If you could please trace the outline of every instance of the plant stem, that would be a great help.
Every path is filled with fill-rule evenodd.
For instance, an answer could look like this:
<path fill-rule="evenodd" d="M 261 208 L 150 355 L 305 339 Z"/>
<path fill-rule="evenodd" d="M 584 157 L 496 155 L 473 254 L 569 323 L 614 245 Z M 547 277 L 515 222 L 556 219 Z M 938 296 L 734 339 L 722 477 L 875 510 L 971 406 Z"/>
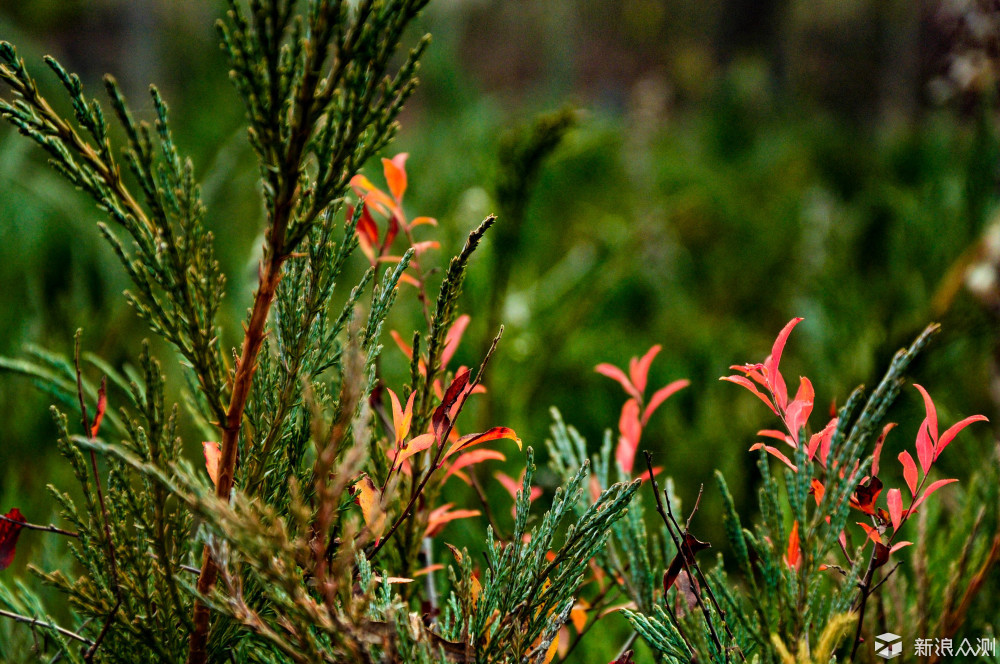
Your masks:
<path fill-rule="evenodd" d="M 76 633 L 51 623 L 44 622 L 37 619 L 10 612 L 4 610 L 0 610 L 0 616 L 33 626 L 41 627 L 55 631 L 64 636 L 78 641 L 89 646 L 94 644 L 92 641 Z"/>
<path fill-rule="evenodd" d="M 22 528 L 32 530 L 57 534 L 75 538 L 79 537 L 78 533 L 61 529 L 51 525 L 45 526 L 16 520 L 0 514 L 0 521 L 4 521 L 15 524 Z"/>
<path fill-rule="evenodd" d="M 271 230 L 268 256 L 260 269 L 259 284 L 254 300 L 250 321 L 246 329 L 241 354 L 235 369 L 232 392 L 224 423 L 216 493 L 217 497 L 228 502 L 233 485 L 237 456 L 239 436 L 244 412 L 250 392 L 258 355 L 265 337 L 265 328 L 270 309 L 280 280 L 284 254 L 280 250 L 285 226 L 276 224 Z M 189 643 L 188 664 L 204 664 L 207 656 L 206 650 L 210 617 L 209 607 L 202 601 L 196 600 L 193 613 L 193 629 Z M 203 548 L 203 562 L 197 585 L 198 593 L 206 596 L 213 588 L 219 571 L 207 545 Z"/>

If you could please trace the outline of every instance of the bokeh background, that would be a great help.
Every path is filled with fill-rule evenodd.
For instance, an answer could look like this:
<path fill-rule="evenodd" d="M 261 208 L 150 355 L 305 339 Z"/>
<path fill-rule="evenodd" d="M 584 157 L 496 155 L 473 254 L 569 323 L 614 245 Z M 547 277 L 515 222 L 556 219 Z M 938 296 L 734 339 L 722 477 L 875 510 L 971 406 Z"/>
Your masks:
<path fill-rule="evenodd" d="M 623 393 L 592 369 L 600 361 L 622 365 L 654 344 L 664 345 L 650 375 L 652 387 L 686 376 L 693 383 L 656 414 L 643 438 L 689 501 L 717 467 L 725 471 L 738 501 L 751 515 L 755 470 L 748 451 L 757 430 L 774 424 L 754 397 L 718 379 L 732 364 L 763 360 L 778 330 L 793 316 L 803 316 L 782 361 L 786 376 L 808 375 L 817 387 L 818 415 L 862 383 L 874 385 L 892 354 L 933 320 L 945 330 L 911 374 L 933 394 L 945 423 L 976 412 L 1000 422 L 996 266 L 1000 252 L 995 216 L 1000 155 L 995 97 L 1000 16 L 991 3 L 962 0 L 434 0 L 413 33 L 432 32 L 434 39 L 392 152 L 409 151 L 407 213 L 437 217 L 441 225 L 420 237 L 440 240 L 443 250 L 427 259 L 443 266 L 475 223 L 500 207 L 501 145 L 524 134 L 541 114 L 560 112 L 574 120 L 560 145 L 523 184 L 521 219 L 491 236 L 473 262 L 464 301 L 473 321 L 456 359 L 476 364 L 499 321 L 507 328 L 487 381 L 490 391 L 464 425 L 505 424 L 542 451 L 553 405 L 596 446 L 607 427 L 615 428 Z M 52 97 L 60 100 L 53 77 L 42 74 L 41 54 L 53 54 L 99 94 L 101 73 L 114 72 L 142 118 L 152 115 L 145 87 L 155 81 L 171 106 L 175 137 L 202 177 L 218 255 L 229 278 L 225 340 L 234 345 L 253 285 L 262 218 L 254 163 L 212 23 L 224 3 L 195 0 L 0 0 L 0 37 L 16 44 Z M 46 167 L 42 152 L 2 126 L 0 152 L 0 355 L 21 357 L 27 344 L 69 354 L 75 329 L 82 326 L 84 346 L 117 365 L 133 361 L 148 331 L 120 297 L 128 279 L 95 229 L 101 213 Z M 56 452 L 47 396 L 21 377 L 0 375 L 0 506 L 18 505 L 33 522 L 57 519 L 44 487 L 68 475 Z M 962 435 L 961 448 L 941 460 L 945 472 L 962 479 L 989 455 L 994 433 L 983 427 Z M 887 445 L 888 459 L 913 438 L 922 413 L 917 392 L 907 389 L 892 415 L 903 424 Z M 702 539 L 721 539 L 717 500 L 708 490 L 695 527 Z M 390 322 L 406 339 L 421 321 L 419 310 L 405 293 Z M 23 574 L 27 558 L 51 555 L 52 541 L 25 535 L 12 574 Z M 404 382 L 406 363 L 387 336 L 383 367 L 390 387 Z M 618 643 L 594 633 L 586 661 L 608 661 Z M 476 524 L 450 525 L 455 540 L 482 541 Z M 176 362 L 167 362 L 175 387 L 182 384 Z M 511 457 L 507 471 L 516 477 L 524 460 Z M 542 471 L 538 481 L 551 489 L 557 479 Z M 491 495 L 506 506 L 506 492 L 494 486 Z M 382 183 L 380 168 L 373 163 L 366 174 Z M 200 440 L 187 442 L 195 460 Z"/>

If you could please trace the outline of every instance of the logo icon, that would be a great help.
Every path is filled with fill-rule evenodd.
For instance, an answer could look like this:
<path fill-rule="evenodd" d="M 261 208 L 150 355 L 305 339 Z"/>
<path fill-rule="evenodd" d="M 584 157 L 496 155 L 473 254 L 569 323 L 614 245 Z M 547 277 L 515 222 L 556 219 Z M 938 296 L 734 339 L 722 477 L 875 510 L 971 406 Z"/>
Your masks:
<path fill-rule="evenodd" d="M 902 654 L 902 637 L 890 632 L 886 632 L 875 637 L 875 654 L 886 659 L 890 659 Z"/>

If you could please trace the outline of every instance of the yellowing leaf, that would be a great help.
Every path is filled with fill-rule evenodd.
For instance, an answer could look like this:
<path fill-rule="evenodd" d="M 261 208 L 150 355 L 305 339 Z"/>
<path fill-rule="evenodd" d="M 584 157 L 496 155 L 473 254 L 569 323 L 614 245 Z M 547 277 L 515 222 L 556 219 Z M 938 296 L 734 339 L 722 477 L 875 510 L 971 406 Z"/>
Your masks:
<path fill-rule="evenodd" d="M 386 517 L 381 505 L 381 493 L 367 474 L 363 474 L 359 480 L 351 489 L 354 498 L 354 502 L 360 506 L 364 522 L 374 537 L 378 542 L 384 529 Z"/>
<path fill-rule="evenodd" d="M 210 441 L 205 441 L 203 444 L 203 451 L 205 458 L 207 471 L 214 485 L 218 485 L 218 476 L 219 462 L 221 455 L 220 447 L 218 442 Z"/>

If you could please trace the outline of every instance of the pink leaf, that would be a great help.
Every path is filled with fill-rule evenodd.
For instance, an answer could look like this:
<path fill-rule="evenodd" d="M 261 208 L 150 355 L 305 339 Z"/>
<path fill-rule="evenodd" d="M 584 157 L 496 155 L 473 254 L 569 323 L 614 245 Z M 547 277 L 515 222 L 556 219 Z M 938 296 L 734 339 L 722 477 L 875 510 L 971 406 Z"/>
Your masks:
<path fill-rule="evenodd" d="M 466 467 L 486 460 L 505 460 L 505 456 L 501 452 L 487 449 L 481 449 L 468 452 L 460 455 L 449 468 L 444 477 L 446 479 L 453 474 Z"/>
<path fill-rule="evenodd" d="M 989 421 L 984 415 L 974 415 L 966 418 L 955 424 L 946 430 L 941 436 L 935 450 L 934 460 L 936 460 L 940 454 L 952 441 L 959 432 L 973 422 L 982 421 Z"/>
<path fill-rule="evenodd" d="M 773 345 L 771 354 L 764 363 L 768 378 L 773 389 L 775 398 L 783 410 L 787 404 L 787 392 L 784 381 L 779 370 L 779 364 L 784 347 L 793 328 L 804 319 L 800 318 L 792 318 L 780 332 Z"/>
<path fill-rule="evenodd" d="M 640 440 L 642 428 L 639 418 L 639 406 L 637 400 L 630 399 L 623 405 L 620 417 L 619 428 L 621 436 L 616 451 L 616 459 L 626 474 L 631 474 L 634 464 L 634 459 Z"/>
<path fill-rule="evenodd" d="M 894 531 L 898 530 L 902 517 L 903 510 L 901 493 L 899 489 L 894 488 L 887 491 L 887 504 Z"/>
<path fill-rule="evenodd" d="M 626 392 L 632 397 L 636 399 L 641 399 L 641 395 L 633 385 L 626 374 L 620 369 L 608 363 L 601 363 L 595 367 L 595 371 L 620 383 Z"/>
<path fill-rule="evenodd" d="M 672 382 L 666 386 L 656 391 L 652 396 L 642 415 L 642 423 L 644 427 L 653 413 L 666 399 L 689 385 L 690 381 L 686 379 L 681 379 Z"/>
<path fill-rule="evenodd" d="M 786 425 L 797 446 L 800 432 L 807 423 L 812 411 L 815 396 L 813 386 L 807 377 L 800 377 L 800 384 L 795 398 L 787 407 L 785 417 Z"/>
<path fill-rule="evenodd" d="M 643 357 L 636 362 L 630 363 L 630 377 L 632 383 L 640 394 L 644 394 L 647 384 L 648 372 L 652 362 L 662 347 L 658 344 L 651 347 Z"/>
<path fill-rule="evenodd" d="M 921 394 L 923 398 L 926 412 L 926 419 L 931 440 L 937 443 L 938 437 L 938 423 L 937 419 L 936 408 L 928 392 L 920 384 L 914 384 L 914 386 Z"/>
<path fill-rule="evenodd" d="M 463 314 L 456 319 L 449 329 L 446 338 L 444 347 L 441 358 L 441 366 L 446 367 L 456 351 L 464 333 L 470 321 L 470 316 Z"/>
<path fill-rule="evenodd" d="M 881 451 L 887 435 L 896 425 L 896 423 L 888 423 L 884 428 L 877 441 L 873 454 L 873 460 L 871 470 L 872 475 L 878 475 Z"/>
<path fill-rule="evenodd" d="M 899 550 L 905 547 L 914 544 L 909 541 L 901 541 L 893 545 L 890 549 L 890 553 L 894 553 Z"/>
<path fill-rule="evenodd" d="M 784 463 L 791 469 L 796 472 L 798 471 L 797 467 L 788 459 L 788 457 L 781 452 L 776 447 L 766 445 L 762 443 L 753 444 L 750 449 L 752 451 L 763 448 L 767 452 L 780 460 Z"/>
<path fill-rule="evenodd" d="M 928 430 L 929 425 L 927 420 L 925 419 L 919 428 L 916 440 L 916 448 L 921 469 L 926 474 L 933 462 L 934 456 L 934 444 Z"/>
<path fill-rule="evenodd" d="M 916 465 L 912 457 L 908 451 L 903 451 L 897 456 L 903 467 L 903 472 L 906 483 L 911 492 L 911 496 L 915 496 L 918 480 L 918 473 Z"/>
<path fill-rule="evenodd" d="M 726 376 L 720 377 L 720 380 L 734 383 L 742 386 L 749 390 L 768 406 L 768 408 L 776 415 L 780 415 L 779 414 L 775 407 L 767 397 L 757 389 L 757 387 L 748 379 L 742 376 L 737 376 Z"/>
<path fill-rule="evenodd" d="M 921 496 L 915 500 L 909 509 L 910 512 L 915 512 L 919 506 L 924 501 L 932 494 L 940 488 L 944 486 L 959 481 L 956 479 L 943 479 L 934 482 L 926 488 Z"/>

